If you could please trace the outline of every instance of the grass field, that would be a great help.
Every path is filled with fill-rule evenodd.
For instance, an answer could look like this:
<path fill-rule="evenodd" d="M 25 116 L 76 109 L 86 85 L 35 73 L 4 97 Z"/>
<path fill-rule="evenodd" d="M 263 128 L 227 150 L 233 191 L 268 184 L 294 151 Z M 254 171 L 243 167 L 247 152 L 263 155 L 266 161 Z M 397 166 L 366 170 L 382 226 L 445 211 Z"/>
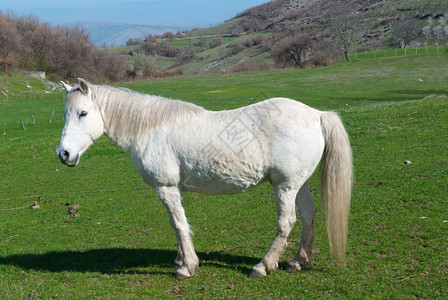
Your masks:
<path fill-rule="evenodd" d="M 289 246 L 281 260 L 279 271 L 260 279 L 248 278 L 249 270 L 266 252 L 274 235 L 275 207 L 271 188 L 267 183 L 247 193 L 231 196 L 211 196 L 186 193 L 185 208 L 195 234 L 194 241 L 202 266 L 193 278 L 181 281 L 174 280 L 171 265 L 176 255 L 176 238 L 168 222 L 168 215 L 153 191 L 143 184 L 127 155 L 105 138 L 101 138 L 83 157 L 78 168 L 68 168 L 60 165 L 55 152 L 63 125 L 63 93 L 48 94 L 39 99 L 0 101 L 0 255 L 0 293 L 3 299 L 26 299 L 31 295 L 36 299 L 92 299 L 189 298 L 315 298 L 319 297 L 350 298 L 446 298 L 448 294 L 448 242 L 448 142 L 447 49 L 438 55 L 365 59 L 314 70 L 285 70 L 216 75 L 195 75 L 141 82 L 134 82 L 120 85 L 138 91 L 191 101 L 213 110 L 230 109 L 275 96 L 291 97 L 323 110 L 339 111 L 350 135 L 354 154 L 355 178 L 349 229 L 348 267 L 339 267 L 330 259 L 323 210 L 319 202 L 317 176 L 312 176 L 311 185 L 318 208 L 316 223 L 315 259 L 312 266 L 294 275 L 282 270 L 296 252 L 300 238 L 300 221 L 289 237 Z M 79 204 L 79 217 L 68 214 L 68 206 Z M 250 242 L 254 242 L 231 251 L 217 252 Z M 40 209 L 28 208 L 36 200 Z"/>

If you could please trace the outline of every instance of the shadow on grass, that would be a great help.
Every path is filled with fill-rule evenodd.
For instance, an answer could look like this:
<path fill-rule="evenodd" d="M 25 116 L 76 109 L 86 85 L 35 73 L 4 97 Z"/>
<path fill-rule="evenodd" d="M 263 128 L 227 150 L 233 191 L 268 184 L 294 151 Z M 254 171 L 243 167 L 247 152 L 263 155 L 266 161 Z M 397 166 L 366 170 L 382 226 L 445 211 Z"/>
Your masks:
<path fill-rule="evenodd" d="M 84 251 L 71 251 L 51 252 L 39 254 L 22 254 L 0 257 L 0 264 L 16 266 L 26 270 L 31 270 L 55 272 L 99 272 L 103 274 L 130 273 L 155 274 L 174 274 L 172 264 L 177 254 L 176 251 L 151 249 L 135 249 L 113 248 L 111 249 L 99 249 Z M 221 253 L 214 254 L 198 253 L 200 260 L 206 265 L 214 265 L 225 268 L 236 269 L 245 274 L 249 274 L 251 266 L 255 265 L 259 260 L 255 258 Z M 146 268 L 142 271 L 140 268 Z"/>

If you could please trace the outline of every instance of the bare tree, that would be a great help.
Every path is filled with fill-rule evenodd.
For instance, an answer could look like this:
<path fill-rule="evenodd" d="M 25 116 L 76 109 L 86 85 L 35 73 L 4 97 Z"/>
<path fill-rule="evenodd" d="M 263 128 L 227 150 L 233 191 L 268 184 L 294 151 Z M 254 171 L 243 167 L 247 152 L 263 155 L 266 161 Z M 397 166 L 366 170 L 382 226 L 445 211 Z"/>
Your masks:
<path fill-rule="evenodd" d="M 289 65 L 294 64 L 303 67 L 312 53 L 312 46 L 313 42 L 311 38 L 306 34 L 302 33 L 298 33 L 290 38 L 286 39 L 281 42 L 271 51 L 271 55 L 276 59 L 278 63 L 285 65 Z"/>
<path fill-rule="evenodd" d="M 57 72 L 65 78 L 73 78 L 84 77 L 91 78 L 98 75 L 95 69 L 94 59 L 97 50 L 89 41 L 89 36 L 84 30 L 77 27 L 59 27 L 53 43 L 52 64 L 57 68 Z"/>
<path fill-rule="evenodd" d="M 167 31 L 164 34 L 163 32 L 162 38 L 165 39 L 169 40 L 169 41 L 173 40 L 175 36 L 173 32 Z"/>
<path fill-rule="evenodd" d="M 126 43 L 126 46 L 137 45 L 142 43 L 142 40 L 139 38 L 134 38 L 132 37 L 128 39 Z"/>
<path fill-rule="evenodd" d="M 195 46 L 190 45 L 190 46 L 183 48 L 176 56 L 177 60 L 180 62 L 185 62 L 193 59 L 195 55 L 198 51 Z"/>
<path fill-rule="evenodd" d="M 406 48 L 410 42 L 418 38 L 420 34 L 421 30 L 417 19 L 410 15 L 406 15 L 396 21 L 391 25 L 391 29 L 392 41 L 401 48 Z"/>
<path fill-rule="evenodd" d="M 27 38 L 26 42 L 29 47 L 31 52 L 31 56 L 35 62 L 37 69 L 41 70 L 45 70 L 45 65 L 49 63 L 50 57 L 52 51 L 53 41 L 53 31 L 49 23 L 44 23 L 39 26 L 35 28 L 31 35 Z"/>
<path fill-rule="evenodd" d="M 90 80 L 116 79 L 124 71 L 125 65 L 123 59 L 117 54 L 99 50 L 89 41 L 89 36 L 84 30 L 77 27 L 53 27 L 47 23 L 40 23 L 37 17 L 33 15 L 18 17 L 13 13 L 3 14 L 0 10 L 0 70 L 3 71 L 14 66 L 29 70 L 43 70 L 64 78 L 71 78 L 84 77 Z"/>
<path fill-rule="evenodd" d="M 124 75 L 125 66 L 126 62 L 125 59 L 115 52 L 110 52 L 104 49 L 96 52 L 97 54 L 95 58 L 95 70 L 100 74 L 106 77 L 108 80 L 115 81 L 123 75 Z"/>
<path fill-rule="evenodd" d="M 359 35 L 361 31 L 362 25 L 362 16 L 352 14 L 352 10 L 349 5 L 349 4 L 343 1 L 339 1 L 333 4 L 333 16 L 334 16 L 330 22 L 331 27 L 334 28 L 336 41 L 336 45 L 343 54 L 348 62 L 350 60 L 349 54 L 352 47 Z"/>
<path fill-rule="evenodd" d="M 0 67 L 2 71 L 4 71 L 13 65 L 16 56 L 19 50 L 20 45 L 21 41 L 17 30 L 9 16 L 0 13 Z"/>

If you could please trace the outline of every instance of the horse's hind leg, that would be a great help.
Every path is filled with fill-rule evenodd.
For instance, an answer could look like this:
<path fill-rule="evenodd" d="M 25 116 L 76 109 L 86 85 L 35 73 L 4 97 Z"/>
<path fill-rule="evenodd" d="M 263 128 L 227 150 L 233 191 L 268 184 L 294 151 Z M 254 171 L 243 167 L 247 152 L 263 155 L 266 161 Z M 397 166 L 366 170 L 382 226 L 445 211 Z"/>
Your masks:
<path fill-rule="evenodd" d="M 163 186 L 155 189 L 160 199 L 166 207 L 170 215 L 170 223 L 176 232 L 178 240 L 178 254 L 174 264 L 177 268 L 176 273 L 176 278 L 180 279 L 193 276 L 196 270 L 199 266 L 199 260 L 195 251 L 191 236 L 189 224 L 188 224 L 182 204 L 182 198 L 181 191 L 176 187 L 167 187 Z"/>
<path fill-rule="evenodd" d="M 314 220 L 316 212 L 316 207 L 312 198 L 310 190 L 308 180 L 302 187 L 297 195 L 296 202 L 299 212 L 302 224 L 302 232 L 300 244 L 298 252 L 295 258 L 290 262 L 289 262 L 286 270 L 289 272 L 293 272 L 300 271 L 302 266 L 310 264 L 312 259 L 313 244 L 315 235 L 314 224 Z"/>
<path fill-rule="evenodd" d="M 286 245 L 286 241 L 288 236 L 296 221 L 295 203 L 294 200 L 298 190 L 293 188 L 285 184 L 275 187 L 275 196 L 277 212 L 277 233 L 270 248 L 261 261 L 261 262 L 254 266 L 250 274 L 251 277 L 260 277 L 264 276 L 269 272 L 277 271 L 279 259 L 283 252 Z"/>

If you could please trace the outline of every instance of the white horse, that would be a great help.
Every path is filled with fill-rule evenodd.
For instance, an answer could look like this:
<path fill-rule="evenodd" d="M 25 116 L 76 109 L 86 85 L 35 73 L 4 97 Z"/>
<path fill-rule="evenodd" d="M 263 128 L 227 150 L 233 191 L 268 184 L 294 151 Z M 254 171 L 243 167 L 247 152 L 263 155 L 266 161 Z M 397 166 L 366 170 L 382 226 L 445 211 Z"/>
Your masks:
<path fill-rule="evenodd" d="M 352 181 L 352 156 L 348 136 L 339 117 L 335 113 L 318 111 L 299 102 L 284 98 L 274 98 L 234 110 L 213 112 L 190 103 L 155 96 L 139 94 L 126 90 L 91 84 L 80 78 L 74 87 L 64 84 L 67 93 L 65 113 L 65 125 L 57 152 L 62 163 L 73 167 L 77 165 L 81 156 L 95 140 L 104 134 L 130 155 L 143 181 L 154 188 L 170 215 L 170 223 L 176 232 L 178 241 L 177 256 L 174 262 L 177 278 L 191 277 L 199 267 L 199 260 L 194 248 L 189 227 L 182 204 L 182 191 L 191 191 L 210 194 L 230 194 L 243 192 L 265 181 L 270 181 L 274 188 L 277 213 L 277 233 L 269 250 L 259 263 L 252 268 L 250 276 L 259 277 L 276 270 L 288 236 L 296 220 L 296 207 L 299 212 L 303 227 L 300 245 L 296 257 L 287 265 L 287 272 L 301 271 L 301 266 L 310 264 L 314 237 L 314 219 L 316 210 L 307 181 L 321 160 L 321 193 L 325 202 L 327 229 L 332 253 L 344 262 Z"/>

